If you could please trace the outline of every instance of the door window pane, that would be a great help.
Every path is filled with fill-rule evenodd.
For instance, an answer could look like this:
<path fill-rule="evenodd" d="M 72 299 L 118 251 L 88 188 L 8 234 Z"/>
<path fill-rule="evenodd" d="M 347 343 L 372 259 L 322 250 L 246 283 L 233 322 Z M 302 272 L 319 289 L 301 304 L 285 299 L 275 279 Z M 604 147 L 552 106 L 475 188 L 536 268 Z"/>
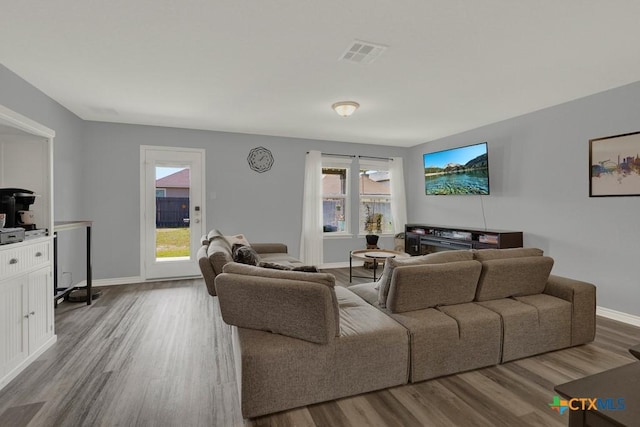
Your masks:
<path fill-rule="evenodd" d="M 164 166 L 156 166 L 156 261 L 186 259 L 190 258 L 190 243 L 189 216 L 190 172 L 189 168 Z"/>

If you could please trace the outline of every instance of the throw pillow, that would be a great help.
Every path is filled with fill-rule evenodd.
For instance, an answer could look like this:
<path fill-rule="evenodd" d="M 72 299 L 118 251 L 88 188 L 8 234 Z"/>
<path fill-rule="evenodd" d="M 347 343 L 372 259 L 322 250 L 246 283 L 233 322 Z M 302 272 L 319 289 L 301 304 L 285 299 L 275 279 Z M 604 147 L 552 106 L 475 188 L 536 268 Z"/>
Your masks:
<path fill-rule="evenodd" d="M 297 266 L 292 268 L 292 271 L 297 271 L 314 273 L 318 273 L 319 271 L 316 266 L 310 266 L 305 265 L 301 266 Z"/>
<path fill-rule="evenodd" d="M 256 266 L 259 262 L 259 256 L 256 251 L 249 246 L 244 245 L 235 243 L 232 248 L 232 257 L 235 262 Z"/>
<path fill-rule="evenodd" d="M 250 246 L 250 244 L 242 233 L 237 235 L 229 236 L 224 236 L 224 239 L 227 240 L 232 248 L 235 244 L 239 244 L 247 246 Z"/>
<path fill-rule="evenodd" d="M 278 270 L 292 270 L 292 267 L 288 265 L 281 264 L 272 262 L 266 262 L 263 261 L 259 262 L 258 267 L 260 267 Z"/>
<path fill-rule="evenodd" d="M 303 272 L 316 273 L 320 271 L 314 266 L 305 266 L 307 265 L 293 267 L 293 266 L 282 264 L 271 262 L 266 262 L 262 261 L 257 265 L 260 267 L 274 269 L 278 270 L 295 271 Z"/>

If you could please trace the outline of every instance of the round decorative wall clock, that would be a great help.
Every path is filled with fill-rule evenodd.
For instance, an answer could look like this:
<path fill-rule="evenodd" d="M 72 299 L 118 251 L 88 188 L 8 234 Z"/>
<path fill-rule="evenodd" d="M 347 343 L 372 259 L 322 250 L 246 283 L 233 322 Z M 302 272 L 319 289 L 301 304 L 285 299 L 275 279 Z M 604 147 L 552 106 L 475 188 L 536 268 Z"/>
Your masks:
<path fill-rule="evenodd" d="M 260 146 L 251 150 L 247 158 L 247 160 L 251 169 L 257 172 L 262 173 L 270 170 L 274 162 L 273 156 L 270 150 Z"/>

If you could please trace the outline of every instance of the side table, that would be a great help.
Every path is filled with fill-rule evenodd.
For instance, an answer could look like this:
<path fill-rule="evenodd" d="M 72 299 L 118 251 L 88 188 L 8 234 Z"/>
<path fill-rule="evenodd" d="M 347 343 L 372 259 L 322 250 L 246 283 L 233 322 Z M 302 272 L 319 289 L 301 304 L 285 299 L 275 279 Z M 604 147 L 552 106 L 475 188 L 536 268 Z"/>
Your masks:
<path fill-rule="evenodd" d="M 91 234 L 91 230 L 93 221 L 78 220 L 76 221 L 58 221 L 54 222 L 54 247 L 54 299 L 56 307 L 58 299 L 66 296 L 74 290 L 79 289 L 86 289 L 86 301 L 87 305 L 91 305 L 93 295 L 92 290 L 92 279 Z M 77 287 L 71 286 L 67 288 L 58 288 L 57 283 L 57 236 L 58 232 L 82 227 L 86 227 L 86 287 Z"/>
<path fill-rule="evenodd" d="M 355 277 L 371 279 L 375 282 L 377 279 L 376 275 L 378 264 L 384 264 L 387 259 L 392 258 L 408 258 L 411 256 L 403 252 L 381 249 L 366 249 L 362 250 L 356 250 L 350 251 L 349 263 L 350 277 L 350 283 L 352 282 L 352 278 Z M 352 274 L 352 262 L 353 258 L 365 260 L 373 260 L 373 277 L 367 276 L 357 276 Z"/>

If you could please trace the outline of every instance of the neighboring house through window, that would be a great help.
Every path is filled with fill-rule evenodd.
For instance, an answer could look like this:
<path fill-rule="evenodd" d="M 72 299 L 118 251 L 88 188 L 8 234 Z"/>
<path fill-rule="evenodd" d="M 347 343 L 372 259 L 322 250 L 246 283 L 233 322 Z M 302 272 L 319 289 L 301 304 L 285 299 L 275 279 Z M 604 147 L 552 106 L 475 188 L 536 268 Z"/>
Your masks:
<path fill-rule="evenodd" d="M 187 167 L 183 169 L 164 177 L 156 180 L 156 197 L 190 197 L 190 171 Z"/>
<path fill-rule="evenodd" d="M 359 165 L 359 234 L 390 234 L 394 233 L 392 216 L 391 203 L 390 176 L 388 162 L 384 161 L 361 161 Z"/>

